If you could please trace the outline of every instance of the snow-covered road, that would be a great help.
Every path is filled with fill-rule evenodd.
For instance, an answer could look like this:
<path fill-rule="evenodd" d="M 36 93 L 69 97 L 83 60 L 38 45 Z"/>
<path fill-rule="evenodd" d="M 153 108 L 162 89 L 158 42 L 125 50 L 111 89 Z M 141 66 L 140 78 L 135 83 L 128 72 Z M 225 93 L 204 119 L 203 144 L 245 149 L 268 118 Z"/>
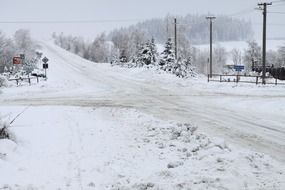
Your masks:
<path fill-rule="evenodd" d="M 0 113 L 8 118 L 12 118 L 25 107 L 30 106 L 16 121 L 13 131 L 17 131 L 18 141 L 25 146 L 10 158 L 15 167 L 5 165 L 4 171 L 10 171 L 9 175 L 18 175 L 13 178 L 7 176 L 7 188 L 17 189 L 17 184 L 21 184 L 20 189 L 30 186 L 45 189 L 86 189 L 93 188 L 102 189 L 107 188 L 121 189 L 117 187 L 109 187 L 110 184 L 127 183 L 136 179 L 145 179 L 155 173 L 163 176 L 164 182 L 169 180 L 172 173 L 160 170 L 174 159 L 177 163 L 190 164 L 198 164 L 198 168 L 193 167 L 194 172 L 178 170 L 175 179 L 186 180 L 191 176 L 190 184 L 199 184 L 196 189 L 203 188 L 217 189 L 216 184 L 232 189 L 254 189 L 262 189 L 259 183 L 265 181 L 267 189 L 282 189 L 285 185 L 280 183 L 283 173 L 276 170 L 278 164 L 272 163 L 272 171 L 263 167 L 272 161 L 265 162 L 262 156 L 234 152 L 222 149 L 222 153 L 213 153 L 211 143 L 205 147 L 206 154 L 210 153 L 214 156 L 200 165 L 195 160 L 202 159 L 200 153 L 189 162 L 185 162 L 187 155 L 187 150 L 182 154 L 185 147 L 180 147 L 174 142 L 169 141 L 169 147 L 162 151 L 168 142 L 163 130 L 155 135 L 149 135 L 156 126 L 166 126 L 168 121 L 196 124 L 198 128 L 198 132 L 202 132 L 211 137 L 221 137 L 234 146 L 268 154 L 284 164 L 285 160 L 285 87 L 242 85 L 207 83 L 205 78 L 194 80 L 183 80 L 167 74 L 158 74 L 154 70 L 112 67 L 108 64 L 95 64 L 63 50 L 50 43 L 42 43 L 44 55 L 49 58 L 48 81 L 35 85 L 4 89 L 0 99 Z M 212 184 L 210 178 L 226 167 L 231 168 Z M 228 158 L 222 158 L 223 168 L 214 163 L 220 159 L 221 154 Z M 256 164 L 247 168 L 247 157 Z M 212 173 L 207 170 L 209 165 L 214 164 Z M 231 185 L 231 181 L 238 177 L 237 183 Z M 172 152 L 173 147 L 178 146 L 177 152 Z M 32 126 L 32 132 L 24 129 Z M 209 184 L 215 185 L 205 186 L 204 180 Z M 51 167 L 50 171 L 40 170 Z M 158 149 L 150 145 L 152 141 Z M 157 179 L 156 174 L 150 181 Z"/>
<path fill-rule="evenodd" d="M 131 72 L 127 69 L 117 68 L 113 68 L 108 65 L 91 63 L 67 52 L 53 45 L 47 43 L 43 43 L 43 51 L 50 60 L 49 78 L 49 82 L 45 87 L 28 91 L 23 94 L 17 94 L 12 91 L 7 90 L 5 98 L 0 99 L 1 104 L 14 105 L 64 105 L 94 107 L 92 106 L 128 107 L 135 108 L 154 115 L 160 118 L 186 122 L 194 122 L 199 126 L 202 131 L 215 136 L 220 136 L 235 144 L 239 144 L 248 148 L 269 154 L 278 159 L 285 161 L 285 104 L 285 87 L 268 87 L 244 86 L 234 87 L 230 85 L 208 84 L 204 81 L 187 82 L 170 76 L 158 75 L 150 71 L 146 71 L 136 70 Z"/>

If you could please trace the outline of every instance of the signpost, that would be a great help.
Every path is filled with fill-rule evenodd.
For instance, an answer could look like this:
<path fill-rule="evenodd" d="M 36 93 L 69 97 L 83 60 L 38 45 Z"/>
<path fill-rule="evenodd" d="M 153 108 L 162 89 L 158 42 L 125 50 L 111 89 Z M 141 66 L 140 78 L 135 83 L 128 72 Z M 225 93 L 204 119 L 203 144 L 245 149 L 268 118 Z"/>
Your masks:
<path fill-rule="evenodd" d="M 244 70 L 245 66 L 244 68 L 244 65 L 234 65 L 234 67 L 235 71 L 239 72 L 243 70 Z"/>
<path fill-rule="evenodd" d="M 48 69 L 48 64 L 46 63 L 50 60 L 46 57 L 45 57 L 41 60 L 44 62 L 43 67 L 45 70 L 45 78 L 47 78 L 46 69 Z"/>
<path fill-rule="evenodd" d="M 13 64 L 18 65 L 22 63 L 22 61 L 21 57 L 13 57 Z"/>

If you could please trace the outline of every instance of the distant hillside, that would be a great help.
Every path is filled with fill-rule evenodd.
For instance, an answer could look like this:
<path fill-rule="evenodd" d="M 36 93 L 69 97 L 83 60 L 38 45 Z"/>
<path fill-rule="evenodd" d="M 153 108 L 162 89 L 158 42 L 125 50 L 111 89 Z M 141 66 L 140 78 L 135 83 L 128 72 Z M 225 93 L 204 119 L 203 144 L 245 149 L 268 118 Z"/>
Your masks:
<path fill-rule="evenodd" d="M 253 36 L 253 31 L 251 23 L 247 21 L 226 16 L 217 16 L 217 19 L 214 20 L 213 29 L 213 35 L 215 41 L 234 41 L 247 40 Z M 138 31 L 144 33 L 146 39 L 151 39 L 153 36 L 158 43 L 164 43 L 168 37 L 173 37 L 174 29 L 174 16 L 168 16 L 162 19 L 154 19 L 148 20 L 126 28 L 117 29 L 109 33 L 108 37 L 112 40 L 112 37 L 118 33 L 132 33 Z M 205 20 L 206 15 L 192 15 L 188 15 L 183 17 L 177 17 L 177 23 L 178 37 L 189 41 L 194 44 L 199 44 L 208 42 L 209 36 L 209 21 Z"/>

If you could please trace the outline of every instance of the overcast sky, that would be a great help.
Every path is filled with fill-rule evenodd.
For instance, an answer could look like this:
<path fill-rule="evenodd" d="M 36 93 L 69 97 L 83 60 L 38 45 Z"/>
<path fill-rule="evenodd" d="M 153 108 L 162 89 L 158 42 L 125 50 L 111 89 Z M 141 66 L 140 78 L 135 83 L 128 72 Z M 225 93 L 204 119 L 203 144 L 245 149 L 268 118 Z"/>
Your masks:
<path fill-rule="evenodd" d="M 67 34 L 80 35 L 92 40 L 98 33 L 105 31 L 110 31 L 111 29 L 132 24 L 140 20 L 154 18 L 163 17 L 169 14 L 179 15 L 194 14 L 207 14 L 209 13 L 217 15 L 221 14 L 228 15 L 243 12 L 234 16 L 251 20 L 254 26 L 256 37 L 260 37 L 262 30 L 262 12 L 254 9 L 260 1 L 254 0 L 0 0 L 1 11 L 0 12 L 0 29 L 8 35 L 15 32 L 16 29 L 21 28 L 30 29 L 32 34 L 37 37 L 49 35 L 52 31 L 59 32 L 63 32 Z M 270 13 L 268 16 L 268 37 L 285 37 L 285 14 Z M 33 21 L 73 21 L 76 20 L 92 20 L 103 21 L 96 23 L 44 23 L 4 23 L 2 22 Z M 269 11 L 280 12 L 285 12 L 285 0 L 283 2 L 275 3 L 273 7 L 269 7 Z M 102 22 L 110 19 L 115 22 Z M 118 20 L 125 20 L 125 22 L 121 21 Z"/>

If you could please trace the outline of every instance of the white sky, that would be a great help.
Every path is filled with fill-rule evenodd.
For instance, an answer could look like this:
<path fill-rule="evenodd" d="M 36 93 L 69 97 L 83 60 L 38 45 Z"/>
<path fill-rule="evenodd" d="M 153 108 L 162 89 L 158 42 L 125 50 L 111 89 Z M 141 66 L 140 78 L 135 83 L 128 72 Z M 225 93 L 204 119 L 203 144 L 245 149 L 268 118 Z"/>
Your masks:
<path fill-rule="evenodd" d="M 255 0 L 0 0 L 0 22 L 21 21 L 43 21 L 98 20 L 116 20 L 135 19 L 133 20 L 147 19 L 155 17 L 163 17 L 168 14 L 185 15 L 189 13 L 196 14 L 208 13 L 217 14 L 231 14 L 246 10 L 254 10 L 235 17 L 249 19 L 253 22 L 256 35 L 259 39 L 262 31 L 262 12 L 254 9 L 259 1 Z M 0 23 L 0 29 L 8 35 L 14 33 L 16 29 L 23 28 L 30 29 L 33 35 L 37 37 L 47 36 L 52 32 L 63 32 L 67 34 L 79 35 L 92 40 L 98 33 L 105 31 L 109 31 L 114 28 L 129 25 L 137 21 L 132 22 L 116 22 L 94 23 L 73 23 L 65 24 L 61 23 L 29 24 L 10 23 L 6 24 Z M 268 37 L 285 37 L 285 14 L 268 14 Z M 285 0 L 277 6 L 269 7 L 269 11 L 281 12 L 285 12 Z"/>

